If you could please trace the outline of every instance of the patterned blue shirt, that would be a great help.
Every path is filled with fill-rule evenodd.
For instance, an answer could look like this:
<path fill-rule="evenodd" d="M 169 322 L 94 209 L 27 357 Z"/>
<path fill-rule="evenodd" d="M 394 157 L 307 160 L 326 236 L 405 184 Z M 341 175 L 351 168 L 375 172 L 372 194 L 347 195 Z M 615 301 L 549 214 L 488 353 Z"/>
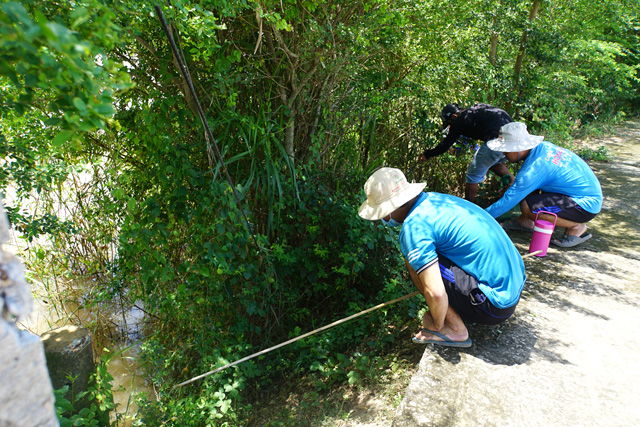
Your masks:
<path fill-rule="evenodd" d="M 438 261 L 438 254 L 445 256 L 466 272 L 476 278 L 479 288 L 497 308 L 507 308 L 517 303 L 526 280 L 523 259 L 505 232 L 496 221 L 481 208 L 470 202 L 451 195 L 436 193 L 421 193 L 403 224 L 399 237 L 402 252 L 412 267 L 418 274 Z"/>
<path fill-rule="evenodd" d="M 518 173 L 514 183 L 505 193 L 502 198 L 490 206 L 486 210 L 492 217 L 496 218 L 507 212 L 532 192 L 538 190 L 567 195 L 588 213 L 596 214 L 600 212 L 602 206 L 603 196 L 600 184 L 594 173 L 585 161 L 573 152 L 544 141 L 531 150 Z"/>

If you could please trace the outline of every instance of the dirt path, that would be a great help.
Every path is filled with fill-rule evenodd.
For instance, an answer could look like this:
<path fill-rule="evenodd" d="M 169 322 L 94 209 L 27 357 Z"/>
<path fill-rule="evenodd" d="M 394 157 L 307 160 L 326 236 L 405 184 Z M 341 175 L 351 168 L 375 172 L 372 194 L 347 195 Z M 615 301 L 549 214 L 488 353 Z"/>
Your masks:
<path fill-rule="evenodd" d="M 514 318 L 499 327 L 471 326 L 470 331 L 475 345 L 467 350 L 427 346 L 418 371 L 408 387 L 393 424 L 397 427 L 412 426 L 640 426 L 640 406 L 636 403 L 640 392 L 640 335 L 637 329 L 640 315 L 640 121 L 632 121 L 616 129 L 613 137 L 589 142 L 593 149 L 605 144 L 615 158 L 609 163 L 593 163 L 592 167 L 600 179 L 605 196 L 603 211 L 588 225 L 594 237 L 584 245 L 570 249 L 552 247 L 545 258 L 528 258 L 525 262 L 528 278 L 523 297 Z M 522 254 L 527 253 L 530 235 L 514 232 L 510 236 Z"/>

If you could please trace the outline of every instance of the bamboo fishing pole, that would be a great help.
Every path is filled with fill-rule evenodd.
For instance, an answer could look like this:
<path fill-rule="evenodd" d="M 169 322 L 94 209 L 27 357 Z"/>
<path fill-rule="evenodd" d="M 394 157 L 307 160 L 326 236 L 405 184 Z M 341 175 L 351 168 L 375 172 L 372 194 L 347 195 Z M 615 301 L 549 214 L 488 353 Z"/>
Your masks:
<path fill-rule="evenodd" d="M 403 300 L 420 294 L 419 290 L 406 295 L 386 302 L 375 306 L 334 322 L 294 338 L 276 345 L 220 367 L 185 381 L 174 386 L 175 389 L 191 383 L 225 369 L 264 354 L 325 330 L 329 329 L 343 323 L 368 313 Z M 537 255 L 543 251 L 539 250 L 522 256 L 523 259 L 532 256 Z"/>
<path fill-rule="evenodd" d="M 216 369 L 200 375 L 177 385 L 173 387 L 180 387 L 235 365 L 289 344 L 317 333 L 323 331 L 360 316 L 383 307 L 414 296 L 419 294 L 419 290 L 415 292 L 375 306 L 360 312 L 334 322 L 289 340 L 241 359 Z"/>
<path fill-rule="evenodd" d="M 247 231 L 251 235 L 254 244 L 259 254 L 265 252 L 260 246 L 243 207 L 238 194 L 233 180 L 230 175 L 219 148 L 208 123 L 207 119 L 196 92 L 189 72 L 185 63 L 178 49 L 160 6 L 156 4 L 154 7 L 160 21 L 162 27 L 167 37 L 174 57 L 178 64 L 180 72 L 185 82 L 187 83 L 188 91 L 192 97 L 199 117 L 202 123 L 207 138 L 207 146 L 208 152 L 213 151 L 211 147 L 215 148 L 215 153 L 218 159 L 220 165 L 228 181 L 238 207 L 242 215 Z M 210 158 L 210 165 L 213 170 L 213 160 Z"/>

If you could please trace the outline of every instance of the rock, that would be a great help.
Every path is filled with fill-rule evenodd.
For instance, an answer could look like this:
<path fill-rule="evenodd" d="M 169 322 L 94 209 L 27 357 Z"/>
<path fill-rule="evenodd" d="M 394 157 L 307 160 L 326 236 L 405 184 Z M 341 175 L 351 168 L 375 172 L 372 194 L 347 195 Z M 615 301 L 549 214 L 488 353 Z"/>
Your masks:
<path fill-rule="evenodd" d="M 55 401 L 42 344 L 38 336 L 26 331 L 18 329 L 15 322 L 27 317 L 32 310 L 33 302 L 28 285 L 25 280 L 22 262 L 14 256 L 4 251 L 0 246 L 0 376 L 0 427 L 46 427 L 59 425 L 55 410 Z M 2 206 L 0 204 L 0 244 L 9 242 L 9 230 L 7 218 Z"/>
<path fill-rule="evenodd" d="M 70 388 L 66 396 L 71 402 L 79 392 L 87 390 L 90 376 L 94 369 L 94 364 L 91 335 L 89 329 L 71 325 L 52 330 L 43 334 L 42 338 L 48 367 L 54 389 L 58 390 L 67 384 Z M 80 403 L 81 408 L 86 406 L 86 401 Z"/>
<path fill-rule="evenodd" d="M 55 412 L 53 391 L 47 370 L 46 362 L 42 344 L 38 336 L 16 328 L 13 324 L 0 319 L 0 377 L 2 381 L 0 388 L 0 426 L 7 427 L 46 427 L 59 425 Z"/>

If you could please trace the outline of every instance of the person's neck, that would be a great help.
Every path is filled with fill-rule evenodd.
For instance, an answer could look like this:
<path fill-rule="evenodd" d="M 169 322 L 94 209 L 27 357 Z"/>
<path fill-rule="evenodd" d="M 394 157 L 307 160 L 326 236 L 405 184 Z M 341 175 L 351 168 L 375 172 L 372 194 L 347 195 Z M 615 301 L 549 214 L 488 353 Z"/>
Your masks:
<path fill-rule="evenodd" d="M 523 161 L 527 158 L 530 153 L 531 149 L 527 149 L 529 150 L 525 150 L 518 152 L 518 161 Z"/>
<path fill-rule="evenodd" d="M 406 218 L 410 212 L 416 201 L 418 197 L 419 196 L 416 196 L 407 203 L 392 213 L 392 217 L 397 221 L 401 223 L 403 223 Z"/>

